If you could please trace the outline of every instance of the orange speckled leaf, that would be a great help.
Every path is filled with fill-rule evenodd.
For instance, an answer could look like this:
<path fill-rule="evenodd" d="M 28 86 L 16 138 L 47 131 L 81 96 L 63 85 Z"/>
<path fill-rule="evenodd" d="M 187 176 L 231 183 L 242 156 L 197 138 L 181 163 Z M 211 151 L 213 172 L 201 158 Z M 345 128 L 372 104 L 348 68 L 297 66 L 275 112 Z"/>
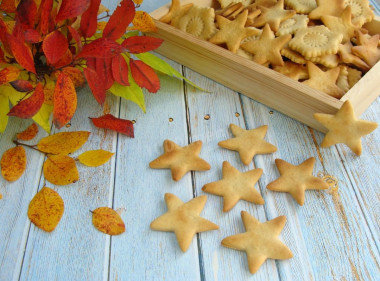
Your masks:
<path fill-rule="evenodd" d="M 71 157 L 66 155 L 50 155 L 46 160 L 43 166 L 43 170 L 45 179 L 51 183 L 57 185 L 65 185 L 69 184 L 74 183 L 79 180 L 79 174 L 77 169 L 75 160 Z"/>
<path fill-rule="evenodd" d="M 25 170 L 26 166 L 26 154 L 25 149 L 21 146 L 16 146 L 5 151 L 3 155 L 2 156 L 0 163 L 2 176 L 8 181 L 15 181 L 20 178 Z"/>
<path fill-rule="evenodd" d="M 21 70 L 13 66 L 9 66 L 4 68 L 0 71 L 0 85 L 13 81 L 17 79 Z"/>
<path fill-rule="evenodd" d="M 37 147 L 40 151 L 50 154 L 60 154 L 65 155 L 73 152 L 79 149 L 87 140 L 91 132 L 83 131 L 77 131 L 75 132 L 62 132 L 43 138 L 38 142 Z"/>
<path fill-rule="evenodd" d="M 34 93 L 28 98 L 24 100 L 22 100 L 14 106 L 11 109 L 7 115 L 10 116 L 16 116 L 22 118 L 30 118 L 32 117 L 39 111 L 43 104 L 44 100 L 44 93 L 41 82 L 36 87 Z"/>
<path fill-rule="evenodd" d="M 98 150 L 93 150 L 87 151 L 79 155 L 78 158 L 79 162 L 87 166 L 91 167 L 95 167 L 100 166 L 104 164 L 109 161 L 109 160 L 114 154 L 114 153 L 100 149 Z"/>
<path fill-rule="evenodd" d="M 64 203 L 62 199 L 58 193 L 52 189 L 47 187 L 43 187 L 34 197 L 31 201 L 29 205 L 28 212 L 28 218 L 39 228 L 45 231 L 50 232 L 54 230 L 58 224 L 64 212 Z"/>
<path fill-rule="evenodd" d="M 0 6 L 0 10 L 8 13 L 12 13 L 16 12 L 16 1 L 14 0 L 2 0 Z"/>
<path fill-rule="evenodd" d="M 133 26 L 128 28 L 128 30 L 138 30 L 142 32 L 157 32 L 158 30 L 152 18 L 147 12 L 143 11 L 137 11 L 134 18 L 132 22 Z"/>
<path fill-rule="evenodd" d="M 62 72 L 68 76 L 69 76 L 73 83 L 75 88 L 84 86 L 85 82 L 85 78 L 82 71 L 74 67 L 64 67 L 66 68 L 62 69 Z"/>
<path fill-rule="evenodd" d="M 117 235 L 121 234 L 125 232 L 125 225 L 123 221 L 117 212 L 112 209 L 108 207 L 101 207 L 92 211 L 92 222 L 95 227 L 96 228 L 100 231 L 107 234 L 112 235 Z"/>
<path fill-rule="evenodd" d="M 57 80 L 54 92 L 53 101 L 54 108 L 53 111 L 53 122 L 56 127 L 60 128 L 70 121 L 74 114 L 76 110 L 77 104 L 77 96 L 76 91 L 74 85 L 69 76 L 62 72 L 61 72 Z"/>
<path fill-rule="evenodd" d="M 32 140 L 38 133 L 38 126 L 34 123 L 33 122 L 30 126 L 23 131 L 19 133 L 16 134 L 17 139 L 27 141 Z"/>

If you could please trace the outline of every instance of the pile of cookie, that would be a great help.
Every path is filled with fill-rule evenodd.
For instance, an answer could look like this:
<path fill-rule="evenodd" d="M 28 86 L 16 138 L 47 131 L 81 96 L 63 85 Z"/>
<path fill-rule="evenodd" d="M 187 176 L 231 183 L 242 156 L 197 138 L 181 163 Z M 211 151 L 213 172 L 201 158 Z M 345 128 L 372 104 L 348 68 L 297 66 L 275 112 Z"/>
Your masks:
<path fill-rule="evenodd" d="M 172 0 L 172 4 L 167 14 L 163 16 L 160 20 L 200 38 L 224 47 L 232 52 L 259 63 L 313 88 L 339 99 L 372 67 L 380 60 L 380 45 L 379 34 L 371 36 L 363 25 L 373 20 L 374 14 L 367 0 L 230 0 L 218 0 L 218 8 L 202 7 L 192 4 L 181 5 L 180 0 Z"/>
<path fill-rule="evenodd" d="M 278 237 L 286 223 L 286 216 L 280 216 L 267 222 L 261 223 L 245 211 L 241 211 L 241 215 L 246 232 L 224 238 L 221 242 L 223 246 L 247 252 L 249 271 L 254 274 L 268 258 L 275 259 L 290 259 L 293 255 L 291 251 Z M 185 203 L 173 194 L 167 193 L 165 199 L 169 211 L 154 220 L 150 226 L 153 230 L 174 232 L 181 250 L 185 252 L 189 247 L 195 234 L 200 232 L 219 229 L 217 225 L 201 217 L 200 214 L 204 207 L 207 199 L 205 195 L 196 197 Z M 263 169 L 259 168 L 242 173 L 225 160 L 222 167 L 223 179 L 206 184 L 202 187 L 202 191 L 223 197 L 224 201 L 223 211 L 228 212 L 241 200 L 263 205 L 264 200 L 259 191 L 254 188 L 263 173 Z M 370 133 L 378 127 L 376 123 L 356 118 L 350 101 L 346 101 L 335 115 L 316 113 L 315 118 L 329 130 L 321 144 L 322 147 L 328 147 L 338 143 L 345 143 L 355 154 L 360 155 L 362 150 L 361 137 Z M 321 179 L 312 175 L 315 160 L 313 156 L 298 165 L 293 165 L 281 159 L 276 159 L 275 163 L 280 173 L 280 177 L 267 185 L 268 190 L 289 193 L 300 206 L 304 204 L 306 190 L 317 189 L 328 189 L 327 183 Z M 178 182 L 188 171 L 203 171 L 210 170 L 210 164 L 198 156 L 201 150 L 202 142 L 198 141 L 182 147 L 169 140 L 165 140 L 163 145 L 164 153 L 149 164 L 150 168 L 157 169 L 171 169 L 172 179 Z M 257 154 L 266 154 L 276 152 L 278 148 L 264 140 L 268 127 L 266 125 L 250 130 L 246 130 L 231 123 L 230 129 L 234 137 L 217 143 L 221 147 L 238 152 L 243 165 L 249 165 Z"/>

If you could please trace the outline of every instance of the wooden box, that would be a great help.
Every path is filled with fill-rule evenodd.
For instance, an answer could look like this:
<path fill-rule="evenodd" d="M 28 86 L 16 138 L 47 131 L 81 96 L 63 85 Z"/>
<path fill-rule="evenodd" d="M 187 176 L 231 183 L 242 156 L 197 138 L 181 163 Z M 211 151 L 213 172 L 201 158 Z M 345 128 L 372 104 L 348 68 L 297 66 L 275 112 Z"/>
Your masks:
<path fill-rule="evenodd" d="M 210 78 L 230 88 L 281 112 L 320 131 L 325 132 L 325 128 L 312 117 L 315 112 L 334 114 L 346 99 L 351 100 L 357 116 L 361 115 L 380 94 L 380 61 L 364 75 L 360 81 L 339 100 L 319 91 L 309 87 L 261 65 L 233 53 L 221 47 L 195 37 L 171 26 L 157 21 L 158 33 L 148 35 L 163 38 L 164 42 L 157 52 Z M 380 19 L 377 18 L 366 26 L 372 35 L 380 32 Z M 182 0 L 181 4 L 191 2 L 199 6 L 213 6 L 213 0 Z M 167 13 L 171 3 L 168 4 L 152 12 L 151 16 L 156 19 Z"/>

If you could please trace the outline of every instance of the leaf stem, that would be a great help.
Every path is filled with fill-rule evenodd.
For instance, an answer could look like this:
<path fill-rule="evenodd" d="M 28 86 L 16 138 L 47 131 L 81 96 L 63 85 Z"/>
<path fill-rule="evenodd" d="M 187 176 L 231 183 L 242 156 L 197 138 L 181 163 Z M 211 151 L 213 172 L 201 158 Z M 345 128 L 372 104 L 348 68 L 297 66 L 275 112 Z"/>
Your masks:
<path fill-rule="evenodd" d="M 17 145 L 22 145 L 30 148 L 40 152 L 43 153 L 43 152 L 36 148 L 36 145 L 31 145 L 19 142 L 16 138 L 15 140 L 14 138 L 13 143 Z"/>

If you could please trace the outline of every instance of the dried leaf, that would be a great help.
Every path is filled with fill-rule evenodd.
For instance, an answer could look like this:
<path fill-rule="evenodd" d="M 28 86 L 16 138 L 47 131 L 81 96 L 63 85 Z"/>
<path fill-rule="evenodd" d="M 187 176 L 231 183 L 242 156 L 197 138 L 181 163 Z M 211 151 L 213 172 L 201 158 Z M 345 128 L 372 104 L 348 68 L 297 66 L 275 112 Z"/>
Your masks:
<path fill-rule="evenodd" d="M 121 54 L 117 55 L 112 58 L 112 75 L 115 81 L 122 85 L 126 86 L 130 85 L 128 77 L 128 65 L 124 58 Z"/>
<path fill-rule="evenodd" d="M 79 149 L 87 140 L 91 132 L 83 131 L 76 131 L 74 132 L 62 132 L 43 138 L 38 142 L 37 147 L 40 151 L 50 154 L 60 154 L 65 155 L 73 152 Z"/>
<path fill-rule="evenodd" d="M 28 98 L 24 100 L 21 101 L 11 108 L 10 112 L 9 110 L 8 116 L 16 116 L 22 118 L 30 118 L 34 116 L 40 109 L 41 108 L 44 101 L 44 92 L 41 83 L 38 83 L 35 89 L 33 94 Z"/>
<path fill-rule="evenodd" d="M 104 84 L 102 80 L 96 72 L 96 71 L 90 68 L 85 68 L 83 71 L 89 86 L 96 100 L 99 104 L 103 105 L 106 97 L 106 89 L 104 88 Z"/>
<path fill-rule="evenodd" d="M 6 67 L 1 70 L 0 71 L 0 85 L 13 81 L 17 79 L 21 70 L 13 66 L 9 66 L 7 67 Z"/>
<path fill-rule="evenodd" d="M 157 32 L 158 30 L 152 18 L 147 12 L 143 11 L 137 11 L 134 18 L 132 22 L 133 26 L 128 28 L 128 30 L 138 30 L 142 32 Z"/>
<path fill-rule="evenodd" d="M 34 28 L 34 25 L 37 13 L 37 6 L 34 0 L 22 0 L 24 1 L 20 1 L 19 5 L 17 7 L 17 12 L 16 17 L 17 21 L 19 21 L 24 30 Z"/>
<path fill-rule="evenodd" d="M 90 0 L 65 0 L 64 2 L 63 0 L 55 20 L 58 22 L 67 19 L 76 17 L 80 15 L 87 10 L 90 4 Z"/>
<path fill-rule="evenodd" d="M 99 128 L 109 129 L 126 135 L 133 138 L 134 136 L 133 123 L 129 120 L 117 118 L 110 114 L 106 114 L 98 118 L 90 118 L 95 126 Z"/>
<path fill-rule="evenodd" d="M 157 48 L 162 44 L 163 40 L 159 38 L 152 37 L 146 36 L 133 36 L 124 40 L 122 44 L 129 52 L 134 54 L 143 53 L 150 51 L 151 51 Z"/>
<path fill-rule="evenodd" d="M 103 36 L 113 40 L 117 40 L 119 38 L 125 33 L 128 26 L 132 21 L 135 15 L 135 6 L 132 0 L 122 0 L 119 6 L 117 6 L 114 12 L 111 16 L 103 32 Z"/>
<path fill-rule="evenodd" d="M 92 211 L 92 222 L 95 227 L 95 228 L 104 233 L 111 235 L 117 235 L 121 234 L 125 232 L 125 225 L 123 221 L 117 212 L 110 208 L 106 207 L 101 207 Z"/>
<path fill-rule="evenodd" d="M 68 29 L 71 35 L 74 39 L 77 45 L 77 52 L 80 52 L 82 49 L 82 45 L 81 38 L 77 30 L 73 28 L 70 26 L 68 26 Z"/>
<path fill-rule="evenodd" d="M 51 14 L 53 6 L 53 0 L 43 0 L 40 6 L 41 11 L 40 20 L 40 30 L 41 34 L 47 34 L 49 31 L 49 22 L 51 22 L 53 20 L 51 16 Z"/>
<path fill-rule="evenodd" d="M 80 28 L 81 32 L 84 37 L 90 37 L 96 32 L 97 26 L 97 18 L 98 12 L 100 5 L 101 0 L 90 0 L 90 5 L 88 9 L 83 13 L 81 17 Z"/>
<path fill-rule="evenodd" d="M 83 74 L 82 71 L 74 67 L 65 67 L 63 70 L 62 68 L 62 72 L 69 77 L 73 83 L 75 88 L 84 86 L 85 82 L 85 79 Z"/>
<path fill-rule="evenodd" d="M 16 146 L 5 151 L 3 155 L 2 156 L 0 163 L 1 169 L 1 173 L 5 180 L 10 181 L 15 181 L 21 177 L 25 170 L 26 166 L 26 154 L 25 149 L 21 146 Z"/>
<path fill-rule="evenodd" d="M 29 205 L 28 212 L 28 218 L 39 228 L 45 231 L 50 232 L 54 230 L 58 224 L 64 212 L 64 203 L 62 199 L 58 193 L 52 189 L 47 187 L 44 187 L 34 196 Z"/>
<path fill-rule="evenodd" d="M 83 46 L 82 50 L 77 56 L 77 58 L 86 57 L 86 58 L 91 57 L 103 58 L 112 57 L 125 51 L 126 49 L 122 46 L 113 40 L 107 39 L 109 38 L 102 38 L 104 37 L 97 39 L 88 44 Z"/>
<path fill-rule="evenodd" d="M 67 39 L 60 31 L 56 30 L 48 34 L 43 41 L 43 43 L 42 47 L 45 55 L 49 64 L 54 64 L 57 62 L 61 59 L 68 49 L 68 44 Z"/>
<path fill-rule="evenodd" d="M 77 169 L 75 160 L 71 157 L 66 155 L 50 155 L 46 160 L 43 166 L 44 177 L 51 183 L 57 185 L 65 185 L 69 184 L 74 183 L 79 180 L 79 174 Z"/>
<path fill-rule="evenodd" d="M 42 41 L 42 39 L 38 31 L 34 29 L 27 29 L 24 33 L 24 38 L 27 43 L 37 43 Z"/>
<path fill-rule="evenodd" d="M 153 69 L 142 61 L 140 60 L 136 60 L 130 59 L 130 65 L 132 76 L 133 78 L 140 87 L 145 88 L 150 92 L 152 93 L 156 93 L 160 88 L 160 82 L 159 78 Z"/>
<path fill-rule="evenodd" d="M 10 84 L 13 88 L 19 92 L 27 92 L 32 91 L 34 87 L 33 86 L 29 81 L 23 80 L 16 80 L 11 82 L 10 83 Z"/>
<path fill-rule="evenodd" d="M 98 150 L 93 150 L 87 151 L 83 153 L 78 156 L 78 160 L 83 164 L 87 166 L 94 167 L 100 166 L 104 164 L 109 161 L 109 160 L 114 154 L 114 153 L 100 149 Z"/>
<path fill-rule="evenodd" d="M 38 126 L 34 123 L 33 123 L 29 126 L 23 131 L 19 133 L 16 134 L 16 138 L 20 140 L 28 141 L 33 139 L 38 133 Z"/>
<path fill-rule="evenodd" d="M 70 121 L 74 114 L 76 110 L 77 104 L 77 96 L 75 88 L 69 76 L 61 72 L 57 80 L 54 92 L 53 101 L 54 106 L 53 113 L 53 122 L 56 127 L 60 128 Z"/>
<path fill-rule="evenodd" d="M 27 70 L 36 73 L 32 53 L 29 47 L 27 46 L 20 40 L 14 36 L 6 33 L 7 41 L 9 44 L 12 51 L 14 57 L 19 64 Z"/>

